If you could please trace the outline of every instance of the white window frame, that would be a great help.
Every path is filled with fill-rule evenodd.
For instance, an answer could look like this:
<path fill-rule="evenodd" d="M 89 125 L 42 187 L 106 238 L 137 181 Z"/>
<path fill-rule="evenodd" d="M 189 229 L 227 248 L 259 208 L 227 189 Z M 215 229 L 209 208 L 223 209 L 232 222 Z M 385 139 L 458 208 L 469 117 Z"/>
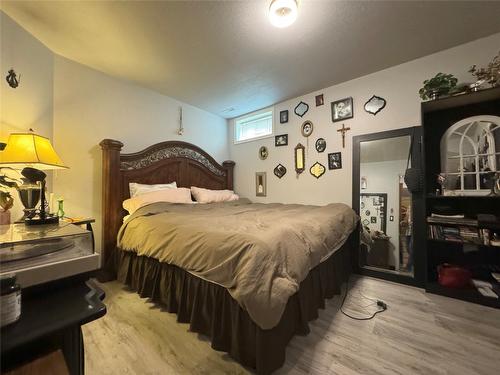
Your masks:
<path fill-rule="evenodd" d="M 275 120 L 274 105 L 254 112 L 248 113 L 242 116 L 233 119 L 233 144 L 240 144 L 254 141 L 273 137 L 275 128 Z M 247 117 L 253 116 L 261 114 L 266 112 L 271 112 L 272 123 L 271 126 L 271 134 L 266 135 L 252 138 L 238 141 L 236 140 L 237 130 L 237 121 Z"/>

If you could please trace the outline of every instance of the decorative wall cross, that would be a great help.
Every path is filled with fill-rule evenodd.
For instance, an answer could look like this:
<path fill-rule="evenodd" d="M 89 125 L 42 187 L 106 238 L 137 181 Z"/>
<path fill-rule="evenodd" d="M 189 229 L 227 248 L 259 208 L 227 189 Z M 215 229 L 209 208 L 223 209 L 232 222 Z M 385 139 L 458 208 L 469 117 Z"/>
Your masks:
<path fill-rule="evenodd" d="M 350 131 L 350 127 L 345 128 L 345 124 L 342 124 L 342 128 L 337 130 L 337 131 L 342 133 L 342 147 L 345 148 L 345 134 L 349 129 Z"/>

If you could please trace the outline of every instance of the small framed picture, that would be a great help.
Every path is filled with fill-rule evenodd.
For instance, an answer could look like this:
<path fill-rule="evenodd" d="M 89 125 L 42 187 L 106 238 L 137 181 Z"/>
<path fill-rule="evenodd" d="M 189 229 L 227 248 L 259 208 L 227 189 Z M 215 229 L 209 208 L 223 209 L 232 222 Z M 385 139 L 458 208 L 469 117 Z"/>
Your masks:
<path fill-rule="evenodd" d="M 353 118 L 353 101 L 352 97 L 348 97 L 341 100 L 335 101 L 331 103 L 332 117 L 332 122 L 342 121 L 343 120 Z"/>
<path fill-rule="evenodd" d="M 315 100 L 317 108 L 319 106 L 325 105 L 324 104 L 324 95 L 322 94 L 315 96 Z"/>
<path fill-rule="evenodd" d="M 267 158 L 269 154 L 268 150 L 266 146 L 261 146 L 259 149 L 259 158 L 262 160 L 268 159 Z"/>
<path fill-rule="evenodd" d="M 377 223 L 377 217 L 373 216 L 371 218 L 371 223 L 375 223 L 373 224 Z"/>
<path fill-rule="evenodd" d="M 317 152 L 320 153 L 324 152 L 326 148 L 326 140 L 323 138 L 319 138 L 316 140 L 315 147 Z"/>
<path fill-rule="evenodd" d="M 256 196 L 265 197 L 266 197 L 267 192 L 266 185 L 266 172 L 256 172 Z"/>
<path fill-rule="evenodd" d="M 308 137 L 312 134 L 313 130 L 313 124 L 312 122 L 308 120 L 303 123 L 301 127 L 301 132 L 304 137 Z"/>
<path fill-rule="evenodd" d="M 341 152 L 337 152 L 333 153 L 329 153 L 328 156 L 328 166 L 330 170 L 339 169 L 343 168 L 342 167 L 342 159 Z"/>
<path fill-rule="evenodd" d="M 280 111 L 280 124 L 283 124 L 288 122 L 288 115 L 289 111 L 287 110 L 282 110 L 284 111 Z"/>
<path fill-rule="evenodd" d="M 288 145 L 288 134 L 281 134 L 283 135 L 279 135 L 275 136 L 275 147 L 284 146 Z"/>

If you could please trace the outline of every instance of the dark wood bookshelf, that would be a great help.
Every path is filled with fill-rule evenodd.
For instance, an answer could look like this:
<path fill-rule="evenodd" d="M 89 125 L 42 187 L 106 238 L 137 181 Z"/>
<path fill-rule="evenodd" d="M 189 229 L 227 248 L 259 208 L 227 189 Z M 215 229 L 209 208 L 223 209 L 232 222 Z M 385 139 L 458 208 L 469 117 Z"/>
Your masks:
<path fill-rule="evenodd" d="M 463 95 L 454 96 L 422 103 L 423 148 L 424 202 L 423 217 L 415 224 L 424 226 L 426 237 L 424 248 L 426 266 L 425 287 L 427 292 L 497 308 L 500 308 L 500 298 L 485 297 L 473 286 L 463 289 L 448 288 L 439 284 L 437 267 L 444 263 L 454 264 L 471 270 L 474 279 L 493 282 L 490 270 L 500 268 L 500 247 L 475 243 L 467 241 L 461 242 L 442 239 L 434 239 L 429 237 L 429 225 L 448 227 L 469 227 L 479 229 L 489 229 L 488 224 L 478 223 L 477 219 L 479 214 L 492 214 L 500 221 L 500 197 L 484 195 L 476 196 L 463 195 L 443 196 L 434 194 L 439 187 L 437 176 L 441 171 L 440 142 L 447 129 L 459 121 L 469 117 L 483 115 L 500 116 L 500 88 L 494 88 Z M 437 218 L 433 218 L 431 223 L 426 221 L 431 214 L 454 215 L 463 214 L 466 220 L 462 223 L 458 220 L 451 222 L 444 219 L 439 223 Z"/>
<path fill-rule="evenodd" d="M 463 300 L 474 303 L 496 308 L 500 308 L 500 299 L 497 299 L 483 296 L 477 289 L 473 287 L 463 288 L 464 289 L 449 288 L 442 286 L 437 282 L 428 282 L 426 285 L 426 291 L 432 293 L 452 298 Z"/>
<path fill-rule="evenodd" d="M 444 110 L 447 110 L 455 108 L 497 100 L 500 95 L 500 88 L 491 88 L 465 94 L 461 94 L 442 98 L 435 100 L 427 101 L 422 103 L 422 114 Z"/>

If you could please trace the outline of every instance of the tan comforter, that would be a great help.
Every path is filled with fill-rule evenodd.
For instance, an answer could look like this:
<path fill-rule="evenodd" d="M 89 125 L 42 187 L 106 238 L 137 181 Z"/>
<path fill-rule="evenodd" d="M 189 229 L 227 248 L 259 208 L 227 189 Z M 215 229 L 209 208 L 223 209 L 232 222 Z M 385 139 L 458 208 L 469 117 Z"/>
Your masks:
<path fill-rule="evenodd" d="M 256 204 L 244 199 L 234 202 L 207 204 L 178 204 L 156 203 L 140 208 L 123 225 L 118 236 L 118 246 L 125 251 L 135 251 L 138 255 L 147 256 L 180 267 L 204 279 L 224 286 L 235 300 L 247 311 L 254 322 L 263 329 L 269 329 L 278 324 L 288 300 L 298 289 L 300 282 L 305 279 L 309 271 L 342 245 L 356 226 L 357 216 L 351 208 L 343 204 L 330 204 L 323 207 L 291 204 Z"/>

